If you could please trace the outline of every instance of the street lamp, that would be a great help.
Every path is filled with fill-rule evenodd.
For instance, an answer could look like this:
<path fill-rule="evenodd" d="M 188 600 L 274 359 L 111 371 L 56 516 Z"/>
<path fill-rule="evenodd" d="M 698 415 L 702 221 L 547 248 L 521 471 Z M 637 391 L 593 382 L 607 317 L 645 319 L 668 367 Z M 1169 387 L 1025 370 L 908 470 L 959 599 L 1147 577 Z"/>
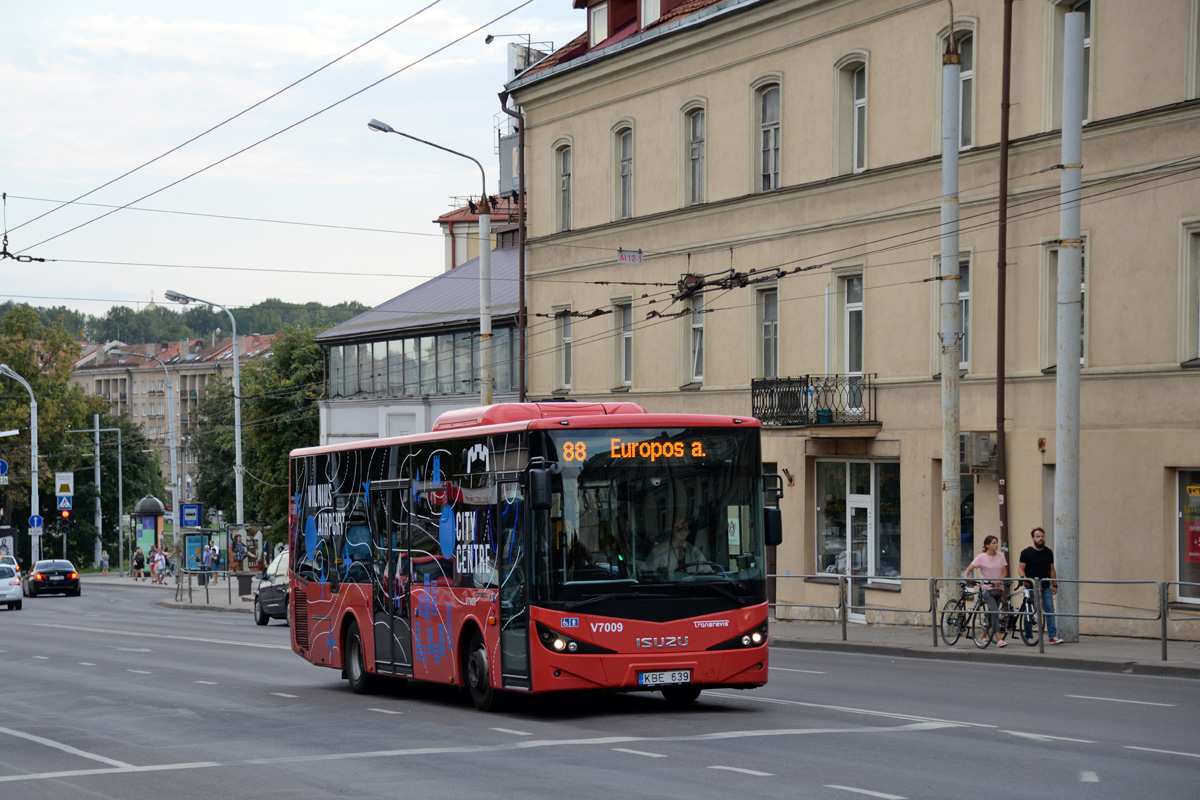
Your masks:
<path fill-rule="evenodd" d="M 30 398 L 31 440 L 31 468 L 30 472 L 31 482 L 30 495 L 31 509 L 30 514 L 31 520 L 39 515 L 38 475 L 38 425 L 37 404 L 30 384 L 6 364 L 0 364 L 0 374 L 11 378 L 19 382 L 29 394 Z M 36 554 L 32 552 L 32 542 L 31 545 L 31 565 L 35 556 L 40 557 L 40 550 Z M 40 536 L 38 536 L 38 544 L 40 549 Z"/>
<path fill-rule="evenodd" d="M 170 421 L 169 430 L 169 443 L 171 466 L 172 524 L 173 535 L 178 539 L 179 533 L 179 505 L 177 467 L 176 463 L 177 419 L 174 407 L 174 395 L 173 382 L 165 363 L 157 356 L 116 349 L 112 349 L 109 353 L 118 357 L 131 356 L 156 361 L 163 369 L 166 376 L 168 411 Z"/>
<path fill-rule="evenodd" d="M 236 322 L 233 314 L 225 306 L 172 290 L 168 290 L 165 294 L 166 299 L 185 305 L 191 302 L 197 302 L 221 309 L 228 315 L 231 322 L 233 341 L 233 385 L 235 440 L 235 498 L 236 522 L 240 529 L 244 524 L 244 502 L 243 479 L 241 411 L 240 404 L 240 360 Z"/>
<path fill-rule="evenodd" d="M 491 360 L 492 318 L 491 308 L 490 231 L 490 210 L 487 197 L 486 174 L 480 162 L 468 155 L 396 130 L 386 123 L 372 118 L 367 125 L 370 130 L 395 134 L 470 160 L 480 169 L 482 181 L 481 198 L 479 206 L 480 251 L 479 262 L 480 300 L 480 377 L 481 405 L 487 406 L 492 404 L 493 381 Z"/>
<path fill-rule="evenodd" d="M 125 533 L 121 520 L 123 516 L 123 471 L 122 428 L 99 428 L 98 415 L 96 415 L 96 427 L 92 429 L 81 429 L 67 430 L 66 433 L 94 433 L 95 437 L 97 504 L 97 527 L 98 536 L 102 536 L 99 511 L 100 500 L 99 467 L 99 433 L 104 432 L 117 432 L 118 479 L 118 508 L 117 515 L 119 566 L 119 574 L 124 577 L 124 545 Z"/>

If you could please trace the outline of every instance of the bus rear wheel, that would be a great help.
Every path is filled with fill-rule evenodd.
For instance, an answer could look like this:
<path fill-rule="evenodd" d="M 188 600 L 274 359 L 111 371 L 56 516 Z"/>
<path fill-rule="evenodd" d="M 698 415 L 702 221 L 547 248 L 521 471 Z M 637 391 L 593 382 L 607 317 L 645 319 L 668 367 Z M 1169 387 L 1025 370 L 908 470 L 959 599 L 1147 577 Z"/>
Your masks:
<path fill-rule="evenodd" d="M 350 689 L 356 694 L 369 694 L 373 689 L 373 675 L 366 672 L 364 650 L 360 633 L 357 624 L 352 622 L 347 633 L 344 651 L 346 655 L 345 671 Z"/>
<path fill-rule="evenodd" d="M 464 656 L 464 673 L 467 686 L 473 704 L 480 711 L 487 712 L 498 709 L 498 699 L 496 690 L 491 685 L 486 646 L 482 636 L 477 629 L 470 636 Z"/>
<path fill-rule="evenodd" d="M 701 695 L 701 689 L 693 686 L 675 686 L 671 687 L 666 687 L 661 690 L 666 701 L 673 706 L 681 706 L 694 702 Z"/>

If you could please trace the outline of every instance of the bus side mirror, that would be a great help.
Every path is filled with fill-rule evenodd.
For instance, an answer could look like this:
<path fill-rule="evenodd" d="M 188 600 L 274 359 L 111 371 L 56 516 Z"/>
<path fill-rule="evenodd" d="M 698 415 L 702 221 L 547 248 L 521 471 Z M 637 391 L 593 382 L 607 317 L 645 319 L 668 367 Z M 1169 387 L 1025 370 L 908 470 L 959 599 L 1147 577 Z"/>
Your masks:
<path fill-rule="evenodd" d="M 782 543 L 782 517 L 781 510 L 777 507 L 764 507 L 764 539 L 766 547 L 777 546 Z"/>
<path fill-rule="evenodd" d="M 540 468 L 529 469 L 528 478 L 528 484 L 530 503 L 533 510 L 538 511 L 550 510 L 552 506 L 552 473 L 550 469 Z"/>

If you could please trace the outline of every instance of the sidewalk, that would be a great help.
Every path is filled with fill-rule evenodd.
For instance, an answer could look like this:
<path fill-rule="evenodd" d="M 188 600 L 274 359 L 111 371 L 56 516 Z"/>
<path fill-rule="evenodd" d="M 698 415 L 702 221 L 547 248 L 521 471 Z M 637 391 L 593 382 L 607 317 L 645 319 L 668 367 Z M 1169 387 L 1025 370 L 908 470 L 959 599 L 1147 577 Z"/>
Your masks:
<path fill-rule="evenodd" d="M 840 623 L 772 620 L 770 627 L 771 642 L 775 647 L 868 654 L 902 658 L 921 658 L 995 664 L 1005 663 L 1034 667 L 1046 667 L 1200 679 L 1200 642 L 1174 640 L 1168 641 L 1168 661 L 1161 660 L 1161 640 L 1103 636 L 1081 636 L 1078 643 L 1054 645 L 1044 644 L 1044 654 L 1036 647 L 1027 647 L 1019 640 L 1010 640 L 1008 646 L 999 649 L 994 644 L 985 649 L 978 649 L 969 638 L 964 637 L 951 647 L 938 639 L 935 647 L 932 628 L 928 626 L 869 624 L 849 624 L 844 642 Z"/>
<path fill-rule="evenodd" d="M 1200 679 L 1200 642 L 1173 640 L 1168 642 L 1168 661 L 1161 661 L 1160 640 L 1102 636 L 1082 636 L 1076 644 L 1044 645 L 1044 653 L 1013 640 L 1006 648 L 979 649 L 966 637 L 951 648 L 939 639 L 935 646 L 931 626 L 853 624 L 847 625 L 847 639 L 843 642 L 841 625 L 837 623 L 782 620 L 771 620 L 770 631 L 772 646 L 782 648 L 881 655 L 896 658 L 923 658 L 994 664 L 1005 663 L 1031 667 L 1042 667 Z M 181 601 L 177 601 L 174 578 L 168 578 L 165 586 L 154 584 L 148 580 L 136 582 L 111 572 L 108 576 L 86 574 L 82 576 L 84 587 L 103 586 L 135 587 L 158 595 L 157 605 L 169 608 L 219 611 L 252 612 L 250 596 L 239 596 L 237 580 L 229 581 L 223 576 L 215 586 L 201 587 L 193 577 L 190 600 L 185 577 Z"/>
<path fill-rule="evenodd" d="M 205 587 L 198 584 L 196 575 L 192 575 L 190 599 L 186 575 L 182 577 L 181 600 L 176 600 L 176 579 L 171 577 L 166 578 L 163 585 L 152 583 L 148 577 L 142 581 L 135 581 L 127 575 L 123 577 L 110 570 L 108 576 L 85 572 L 81 577 L 83 587 L 104 586 L 136 587 L 156 594 L 159 598 L 155 604 L 167 608 L 219 611 L 252 612 L 251 595 L 239 596 L 238 579 L 229 580 L 223 574 L 215 585 Z"/>

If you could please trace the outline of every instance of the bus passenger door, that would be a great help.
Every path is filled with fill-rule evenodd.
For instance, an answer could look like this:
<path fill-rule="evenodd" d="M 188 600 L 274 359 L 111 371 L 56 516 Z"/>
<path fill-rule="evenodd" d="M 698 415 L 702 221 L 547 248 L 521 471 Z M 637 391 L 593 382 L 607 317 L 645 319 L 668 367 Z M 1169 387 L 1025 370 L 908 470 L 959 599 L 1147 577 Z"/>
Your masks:
<path fill-rule="evenodd" d="M 412 676 L 412 636 L 408 598 L 410 582 L 407 572 L 408 554 L 409 505 L 402 500 L 408 490 L 409 480 L 372 482 L 370 500 L 374 552 L 373 619 L 376 669 L 379 673 Z"/>
<path fill-rule="evenodd" d="M 531 523 L 527 516 L 529 507 L 524 498 L 519 483 L 507 482 L 498 484 L 499 492 L 500 539 L 497 565 L 500 584 L 499 602 L 500 641 L 502 685 L 508 687 L 531 688 L 529 663 L 528 560 L 526 532 Z"/>

